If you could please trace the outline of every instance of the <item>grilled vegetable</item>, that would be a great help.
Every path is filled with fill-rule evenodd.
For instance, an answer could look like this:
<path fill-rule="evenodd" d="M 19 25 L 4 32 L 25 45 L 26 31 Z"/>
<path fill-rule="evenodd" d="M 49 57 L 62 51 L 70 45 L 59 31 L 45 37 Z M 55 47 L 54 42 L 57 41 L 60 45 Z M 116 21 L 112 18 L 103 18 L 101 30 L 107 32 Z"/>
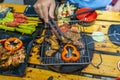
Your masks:
<path fill-rule="evenodd" d="M 9 38 L 5 41 L 4 46 L 6 50 L 10 51 L 14 51 L 18 50 L 23 46 L 23 42 L 19 39 L 14 37 L 10 37 L 12 38 Z"/>
<path fill-rule="evenodd" d="M 66 44 L 68 45 L 65 45 L 61 54 L 61 57 L 63 61 L 67 62 L 71 61 L 75 61 L 79 60 L 80 56 L 80 54 L 77 50 L 76 47 L 70 44 Z M 66 55 L 70 52 L 66 49 L 68 48 L 72 48 L 73 49 L 72 54 L 72 55 L 68 57 Z"/>

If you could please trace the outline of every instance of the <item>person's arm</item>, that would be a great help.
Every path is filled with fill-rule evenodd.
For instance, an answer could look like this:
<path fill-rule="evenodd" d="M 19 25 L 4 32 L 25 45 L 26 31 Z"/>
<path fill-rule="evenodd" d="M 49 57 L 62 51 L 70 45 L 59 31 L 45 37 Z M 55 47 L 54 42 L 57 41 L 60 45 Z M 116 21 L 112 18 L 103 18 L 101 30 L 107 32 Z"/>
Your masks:
<path fill-rule="evenodd" d="M 37 1 L 34 5 L 35 11 L 39 14 L 41 18 L 43 18 L 46 23 L 48 22 L 48 18 L 51 17 L 49 18 L 54 18 L 54 14 L 55 4 L 55 0 L 37 0 Z"/>
<path fill-rule="evenodd" d="M 107 11 L 112 11 L 119 12 L 120 10 L 120 0 L 118 0 L 114 6 L 108 7 L 107 6 Z"/>

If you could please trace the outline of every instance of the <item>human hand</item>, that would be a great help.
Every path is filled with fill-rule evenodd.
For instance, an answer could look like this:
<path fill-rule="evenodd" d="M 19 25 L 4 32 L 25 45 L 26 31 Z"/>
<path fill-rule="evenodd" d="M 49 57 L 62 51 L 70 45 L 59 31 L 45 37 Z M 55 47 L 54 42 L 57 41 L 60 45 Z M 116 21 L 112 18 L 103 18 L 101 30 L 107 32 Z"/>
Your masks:
<path fill-rule="evenodd" d="M 118 6 L 107 6 L 106 9 L 107 11 L 111 11 L 118 12 L 120 11 L 120 7 Z"/>
<path fill-rule="evenodd" d="M 37 0 L 37 1 L 34 5 L 35 11 L 39 14 L 42 19 L 44 19 L 44 20 L 47 24 L 49 16 L 50 18 L 54 18 L 54 14 L 55 4 L 55 0 Z"/>

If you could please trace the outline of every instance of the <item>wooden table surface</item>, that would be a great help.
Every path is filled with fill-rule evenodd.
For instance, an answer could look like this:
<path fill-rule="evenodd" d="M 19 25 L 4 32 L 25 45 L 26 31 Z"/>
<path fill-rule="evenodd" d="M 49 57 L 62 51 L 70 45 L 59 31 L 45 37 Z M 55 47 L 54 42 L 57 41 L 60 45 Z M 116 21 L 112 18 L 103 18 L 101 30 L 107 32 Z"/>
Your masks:
<path fill-rule="evenodd" d="M 52 80 L 99 80 L 95 78 L 91 78 L 83 76 L 82 76 L 75 74 L 63 74 L 54 72 L 49 70 L 45 70 L 32 67 L 27 67 L 26 72 L 25 70 L 25 75 L 23 77 L 19 77 L 9 76 L 0 75 L 0 80 L 31 80 L 46 80 L 52 78 L 54 79 Z M 102 63 L 99 67 L 99 69 L 94 67 L 90 64 L 84 69 L 83 68 L 82 73 L 86 73 L 88 74 L 104 76 L 115 77 L 120 77 L 120 70 L 118 70 L 117 65 L 120 60 L 120 56 L 114 55 L 102 54 L 101 53 L 102 59 Z M 119 22 L 115 22 L 101 21 L 95 21 L 95 24 L 88 27 L 85 27 L 85 32 L 89 32 L 91 33 L 98 30 L 98 29 L 102 32 L 106 34 L 107 34 L 109 27 L 112 24 L 120 24 Z M 96 50 L 100 50 L 110 52 L 114 52 L 114 54 L 116 54 L 116 52 L 120 51 L 120 46 L 118 46 L 112 43 L 109 39 L 109 37 L 106 37 L 106 41 L 104 42 L 95 42 L 95 48 Z M 101 11 L 97 11 L 98 15 L 97 19 L 108 20 L 116 20 L 120 21 L 120 13 L 118 12 L 113 12 Z M 37 49 L 36 52 L 30 54 L 33 55 L 29 58 L 29 62 L 27 63 L 34 65 L 40 65 L 39 55 Z M 14 7 L 14 11 L 23 13 L 24 10 L 26 6 L 25 5 L 11 4 L 0 4 L 0 5 L 5 6 Z M 99 54 L 98 53 L 94 53 L 93 60 L 92 58 L 92 63 L 95 65 L 99 64 L 100 60 Z M 105 47 L 102 46 L 105 45 Z M 104 25 L 105 27 L 102 26 Z"/>

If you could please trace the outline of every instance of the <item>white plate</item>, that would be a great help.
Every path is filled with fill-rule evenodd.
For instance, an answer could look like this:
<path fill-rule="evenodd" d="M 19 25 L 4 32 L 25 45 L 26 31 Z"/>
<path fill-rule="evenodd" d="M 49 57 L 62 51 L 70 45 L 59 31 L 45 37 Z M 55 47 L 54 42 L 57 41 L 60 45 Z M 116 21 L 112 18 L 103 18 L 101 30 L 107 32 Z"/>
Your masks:
<path fill-rule="evenodd" d="M 93 40 L 97 41 L 98 42 L 103 42 L 104 41 L 106 36 L 105 37 L 104 33 L 100 32 L 93 32 L 92 35 Z"/>

